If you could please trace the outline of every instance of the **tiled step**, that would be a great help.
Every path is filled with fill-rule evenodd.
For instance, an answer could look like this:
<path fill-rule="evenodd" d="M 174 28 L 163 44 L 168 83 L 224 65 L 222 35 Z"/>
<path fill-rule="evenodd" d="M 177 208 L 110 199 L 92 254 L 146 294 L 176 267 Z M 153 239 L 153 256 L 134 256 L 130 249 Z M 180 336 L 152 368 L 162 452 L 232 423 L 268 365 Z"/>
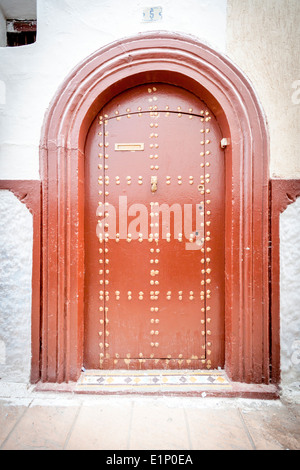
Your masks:
<path fill-rule="evenodd" d="M 167 371 L 163 370 L 139 371 L 116 370 L 110 371 L 89 370 L 82 373 L 80 378 L 75 387 L 75 392 L 102 393 L 111 392 L 138 393 L 145 392 L 150 393 L 180 391 L 192 392 L 197 391 L 231 389 L 232 386 L 224 371 L 205 371 L 177 370 Z"/>

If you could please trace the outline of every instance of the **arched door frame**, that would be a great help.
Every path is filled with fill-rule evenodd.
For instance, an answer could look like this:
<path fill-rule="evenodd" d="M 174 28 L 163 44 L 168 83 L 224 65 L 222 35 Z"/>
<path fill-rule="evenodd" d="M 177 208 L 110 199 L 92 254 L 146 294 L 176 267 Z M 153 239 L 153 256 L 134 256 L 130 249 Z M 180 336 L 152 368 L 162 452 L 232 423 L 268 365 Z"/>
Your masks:
<path fill-rule="evenodd" d="M 225 288 L 225 368 L 231 380 L 249 383 L 270 383 L 270 332 L 268 276 L 269 204 L 268 200 L 269 158 L 268 134 L 264 115 L 252 86 L 242 73 L 229 59 L 190 37 L 164 32 L 142 34 L 115 42 L 94 53 L 73 70 L 56 94 L 45 117 L 40 148 L 42 192 L 42 297 L 40 379 L 45 382 L 60 382 L 77 381 L 82 366 L 83 348 L 84 216 L 84 153 L 86 136 L 90 126 L 100 109 L 118 93 L 142 83 L 161 82 L 170 83 L 188 89 L 205 101 L 218 119 L 224 138 L 230 139 L 224 153 L 226 171 Z"/>

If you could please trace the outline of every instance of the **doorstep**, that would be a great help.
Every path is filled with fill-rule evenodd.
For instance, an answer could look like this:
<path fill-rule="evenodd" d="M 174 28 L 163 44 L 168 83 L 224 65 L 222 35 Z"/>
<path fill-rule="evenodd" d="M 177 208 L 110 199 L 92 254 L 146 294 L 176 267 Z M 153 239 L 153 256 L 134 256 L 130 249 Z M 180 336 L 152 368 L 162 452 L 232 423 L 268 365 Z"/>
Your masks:
<path fill-rule="evenodd" d="M 137 395 L 172 396 L 207 397 L 276 399 L 280 398 L 278 389 L 275 385 L 255 384 L 248 384 L 231 382 L 223 370 L 202 371 L 200 370 L 149 370 L 145 371 L 129 370 L 87 370 L 82 372 L 79 380 L 75 383 L 52 384 L 39 382 L 35 387 L 35 391 L 71 392 L 78 394 L 117 395 L 129 395 L 133 394 Z"/>

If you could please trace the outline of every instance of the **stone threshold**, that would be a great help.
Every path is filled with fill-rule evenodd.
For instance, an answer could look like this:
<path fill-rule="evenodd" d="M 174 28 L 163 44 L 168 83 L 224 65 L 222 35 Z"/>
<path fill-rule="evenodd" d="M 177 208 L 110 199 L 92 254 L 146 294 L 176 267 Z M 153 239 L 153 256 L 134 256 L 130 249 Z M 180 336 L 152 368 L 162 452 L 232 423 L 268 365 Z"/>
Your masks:
<path fill-rule="evenodd" d="M 272 400 L 280 398 L 279 390 L 275 385 L 255 384 L 247 384 L 234 382 L 230 381 L 224 370 L 201 371 L 181 370 L 149 370 L 145 371 L 129 370 L 88 370 L 83 371 L 78 381 L 69 383 L 44 383 L 40 382 L 35 386 L 35 391 L 60 392 L 70 392 L 76 394 L 107 395 L 180 396 L 203 398 L 210 397 L 266 399 Z"/>

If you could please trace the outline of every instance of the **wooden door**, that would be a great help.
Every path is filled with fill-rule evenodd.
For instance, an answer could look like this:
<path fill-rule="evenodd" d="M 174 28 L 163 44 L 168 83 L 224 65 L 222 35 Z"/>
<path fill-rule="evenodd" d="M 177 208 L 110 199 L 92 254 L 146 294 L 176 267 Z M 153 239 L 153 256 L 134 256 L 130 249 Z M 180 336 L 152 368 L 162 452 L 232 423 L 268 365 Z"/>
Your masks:
<path fill-rule="evenodd" d="M 85 188 L 85 367 L 90 369 L 107 368 L 157 369 L 170 368 L 198 369 L 224 367 L 224 155 L 220 147 L 221 135 L 216 118 L 202 101 L 190 92 L 174 86 L 158 83 L 138 86 L 117 96 L 103 108 L 90 128 L 86 145 Z"/>

